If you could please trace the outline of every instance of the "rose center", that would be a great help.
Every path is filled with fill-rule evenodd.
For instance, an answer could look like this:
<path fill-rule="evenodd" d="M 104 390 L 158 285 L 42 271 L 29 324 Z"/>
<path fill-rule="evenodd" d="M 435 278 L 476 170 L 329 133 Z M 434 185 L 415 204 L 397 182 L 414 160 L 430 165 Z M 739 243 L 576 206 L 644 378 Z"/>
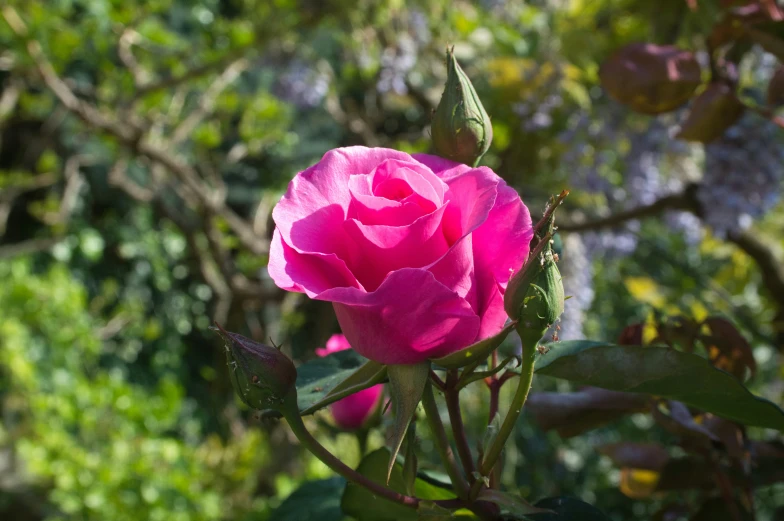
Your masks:
<path fill-rule="evenodd" d="M 392 178 L 384 181 L 375 188 L 374 193 L 376 196 L 395 201 L 400 201 L 413 194 L 413 190 L 405 180 L 397 178 Z"/>

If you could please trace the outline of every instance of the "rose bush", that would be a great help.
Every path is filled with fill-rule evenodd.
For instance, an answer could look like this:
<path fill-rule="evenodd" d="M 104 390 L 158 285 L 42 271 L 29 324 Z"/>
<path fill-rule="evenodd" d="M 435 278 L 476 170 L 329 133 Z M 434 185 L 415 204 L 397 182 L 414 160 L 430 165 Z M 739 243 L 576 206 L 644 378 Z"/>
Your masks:
<path fill-rule="evenodd" d="M 342 329 L 351 345 L 363 356 L 384 364 L 415 364 L 430 358 L 442 357 L 498 332 L 506 320 L 502 297 L 512 270 L 519 268 L 528 255 L 532 231 L 530 214 L 517 193 L 488 167 L 473 168 L 430 155 L 405 153 L 383 148 L 352 147 L 330 150 L 317 164 L 296 175 L 273 212 L 275 226 L 268 269 L 273 280 L 282 289 L 306 293 L 311 298 L 332 302 Z"/>
<path fill-rule="evenodd" d="M 332 404 L 330 410 L 337 426 L 347 430 L 355 430 L 361 428 L 373 414 L 379 405 L 384 385 L 379 384 L 348 396 Z M 316 348 L 316 355 L 323 357 L 335 352 L 346 350 L 352 348 L 344 335 L 340 334 L 334 334 L 327 340 L 325 348 Z"/>

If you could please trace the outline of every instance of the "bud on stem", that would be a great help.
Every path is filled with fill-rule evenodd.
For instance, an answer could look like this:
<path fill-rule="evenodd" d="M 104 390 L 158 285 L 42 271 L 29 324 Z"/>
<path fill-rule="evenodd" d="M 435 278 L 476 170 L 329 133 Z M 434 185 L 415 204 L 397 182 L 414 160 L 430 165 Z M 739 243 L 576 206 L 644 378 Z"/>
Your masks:
<path fill-rule="evenodd" d="M 296 369 L 291 360 L 276 348 L 255 342 L 241 335 L 229 332 L 216 324 L 217 329 L 226 342 L 226 354 L 230 372 L 230 378 L 235 391 L 249 407 L 259 410 L 271 409 L 280 410 L 293 404 L 296 411 Z"/>
<path fill-rule="evenodd" d="M 434 146 L 438 154 L 454 161 L 474 166 L 488 150 L 492 140 L 492 124 L 473 86 L 455 58 L 453 49 L 447 49 L 447 78 L 444 92 L 434 115 L 431 131 Z"/>
<path fill-rule="evenodd" d="M 557 198 L 552 199 L 544 216 L 535 229 L 536 237 L 538 241 L 527 261 L 520 271 L 512 276 L 504 297 L 504 306 L 509 317 L 517 322 L 517 329 L 524 347 L 529 346 L 535 347 L 547 330 L 558 318 L 564 310 L 564 292 L 561 274 L 556 263 L 556 257 L 552 248 L 552 238 L 554 231 L 554 211 L 569 192 L 564 192 Z M 537 234 L 544 231 L 542 236 Z"/>

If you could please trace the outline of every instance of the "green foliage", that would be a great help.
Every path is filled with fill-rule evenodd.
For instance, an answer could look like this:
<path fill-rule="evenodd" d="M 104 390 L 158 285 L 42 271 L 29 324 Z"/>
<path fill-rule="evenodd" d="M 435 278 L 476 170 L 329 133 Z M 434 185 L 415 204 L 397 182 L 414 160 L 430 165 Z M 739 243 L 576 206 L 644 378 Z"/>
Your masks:
<path fill-rule="evenodd" d="M 226 442 L 215 436 L 204 436 L 187 414 L 188 406 L 182 386 L 171 376 L 163 377 L 151 388 L 133 384 L 124 370 L 101 365 L 101 340 L 98 325 L 88 312 L 87 294 L 83 286 L 73 280 L 63 265 L 57 265 L 40 274 L 33 273 L 26 259 L 0 263 L 0 307 L 5 311 L 0 319 L 0 357 L 3 369 L 0 381 L 6 418 L 0 439 L 3 445 L 12 447 L 24 464 L 30 485 L 50 483 L 54 489 L 48 499 L 46 519 L 113 519 L 120 520 L 153 519 L 212 520 L 223 519 L 229 510 L 240 516 L 255 509 L 251 495 L 256 480 L 254 471 L 266 458 L 260 434 L 254 433 Z"/>
<path fill-rule="evenodd" d="M 343 494 L 341 504 L 344 512 L 360 521 L 414 521 L 418 519 L 417 510 L 401 506 L 388 500 L 376 497 L 366 489 L 353 483 L 348 483 Z M 381 448 L 367 455 L 362 461 L 357 469 L 359 473 L 373 481 L 383 484 L 387 482 L 387 468 L 391 453 L 387 448 Z M 449 499 L 454 497 L 451 491 L 437 487 L 418 478 L 414 484 L 414 492 L 417 497 L 427 500 Z M 389 476 L 389 487 L 398 492 L 405 493 L 406 486 L 403 474 L 403 466 L 396 462 Z"/>
<path fill-rule="evenodd" d="M 345 518 L 341 507 L 341 496 L 346 485 L 345 479 L 338 477 L 328 479 L 305 482 L 296 490 L 277 508 L 271 514 L 271 519 L 278 521 L 299 521 L 305 519 L 317 519 L 321 521 L 340 521 Z"/>
<path fill-rule="evenodd" d="M 683 352 L 667 347 L 653 347 L 609 345 L 588 341 L 571 341 L 550 344 L 550 350 L 539 358 L 536 367 L 537 374 L 561 378 L 583 385 L 589 385 L 617 391 L 638 392 L 674 399 L 743 424 L 771 428 L 784 432 L 784 411 L 770 401 L 754 396 L 732 375 L 716 368 L 707 360 L 694 354 Z"/>

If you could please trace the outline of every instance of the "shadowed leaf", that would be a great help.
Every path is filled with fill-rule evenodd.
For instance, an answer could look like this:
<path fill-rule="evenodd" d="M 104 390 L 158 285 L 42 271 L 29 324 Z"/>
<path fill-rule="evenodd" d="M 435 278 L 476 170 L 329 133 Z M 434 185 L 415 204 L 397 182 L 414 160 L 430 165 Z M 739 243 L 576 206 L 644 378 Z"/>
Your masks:
<path fill-rule="evenodd" d="M 691 406 L 743 424 L 771 428 L 784 431 L 784 412 L 776 404 L 754 395 L 733 376 L 712 366 L 709 361 L 694 354 L 681 352 L 667 347 L 620 346 L 587 341 L 570 341 L 551 344 L 549 352 L 538 358 L 536 369 L 537 374 L 565 379 L 576 383 L 595 386 L 611 390 L 650 394 L 681 401 Z"/>
<path fill-rule="evenodd" d="M 708 328 L 710 334 L 699 337 L 707 349 L 712 362 L 717 368 L 727 371 L 742 380 L 746 377 L 746 368 L 750 371 L 752 378 L 756 372 L 756 363 L 749 343 L 731 322 L 721 317 L 709 317 L 702 324 Z"/>
<path fill-rule="evenodd" d="M 317 519 L 321 521 L 341 521 L 344 517 L 340 504 L 340 497 L 347 482 L 341 476 L 317 481 L 305 482 L 286 499 L 271 514 L 270 519 L 277 521 L 300 521 L 306 519 Z"/>
<path fill-rule="evenodd" d="M 362 486 L 352 483 L 348 483 L 342 496 L 341 505 L 344 513 L 351 516 L 359 521 L 417 521 L 417 511 L 403 506 L 399 504 L 376 496 Z M 365 456 L 356 471 L 371 480 L 380 484 L 385 484 L 387 480 L 387 467 L 391 454 L 387 448 L 381 448 Z M 416 479 L 413 487 L 417 498 L 430 500 L 447 499 L 455 498 L 451 492 L 432 485 L 420 479 Z M 389 476 L 389 487 L 398 492 L 404 493 L 406 488 L 401 465 L 395 463 Z"/>

